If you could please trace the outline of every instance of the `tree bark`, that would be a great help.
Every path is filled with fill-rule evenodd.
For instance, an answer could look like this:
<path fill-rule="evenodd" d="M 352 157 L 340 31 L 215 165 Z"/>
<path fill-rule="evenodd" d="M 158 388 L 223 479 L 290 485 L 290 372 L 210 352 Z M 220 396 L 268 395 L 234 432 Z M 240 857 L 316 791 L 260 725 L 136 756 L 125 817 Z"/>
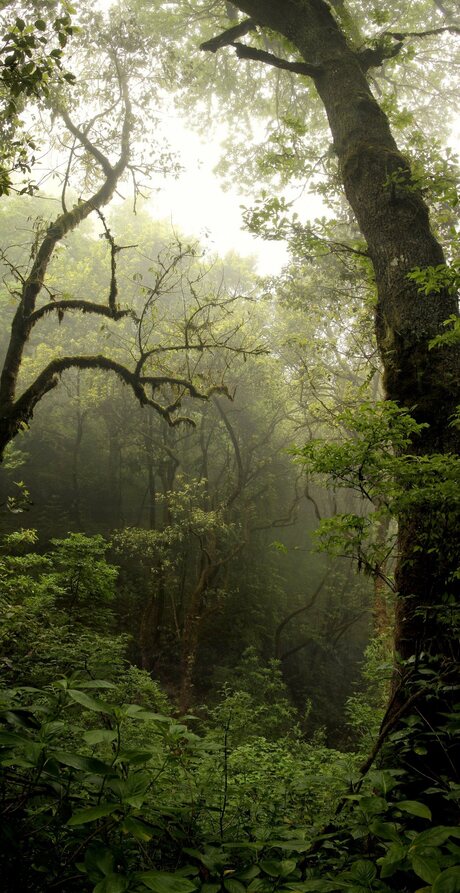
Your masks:
<path fill-rule="evenodd" d="M 156 669 L 160 657 L 161 647 L 161 639 L 166 597 L 164 571 L 160 563 L 157 569 L 157 581 L 153 591 L 149 591 L 146 604 L 142 612 L 139 633 L 139 638 L 142 668 L 150 672 Z"/>
<path fill-rule="evenodd" d="M 81 409 L 80 376 L 78 372 L 77 376 L 76 393 L 77 400 L 76 419 L 76 428 L 72 448 L 72 463 L 71 467 L 72 471 L 72 516 L 77 530 L 80 530 L 82 525 L 81 508 L 80 466 L 80 454 L 84 431 L 85 412 Z"/>
<path fill-rule="evenodd" d="M 408 275 L 413 269 L 444 264 L 443 250 L 431 231 L 428 208 L 416 183 L 412 181 L 410 167 L 393 138 L 387 118 L 371 92 L 360 54 L 353 50 L 327 4 L 321 0 L 239 0 L 234 4 L 259 27 L 267 27 L 285 36 L 306 64 L 317 68 L 311 75 L 326 112 L 345 192 L 367 244 L 377 284 L 376 335 L 383 366 L 386 397 L 411 410 L 412 415 L 427 426 L 407 452 L 425 454 L 459 452 L 460 429 L 451 425 L 451 418 L 460 402 L 460 350 L 456 347 L 429 350 L 430 339 L 442 332 L 445 319 L 458 314 L 457 297 L 447 290 L 423 296 Z M 395 646 L 400 658 L 417 662 L 423 651 L 441 655 L 441 666 L 453 669 L 459 659 L 458 650 L 437 607 L 447 596 L 458 598 L 458 581 L 454 576 L 458 561 L 458 512 L 445 512 L 442 519 L 444 544 L 430 541 L 430 532 L 441 520 L 433 516 L 428 522 L 423 508 L 399 518 L 399 555 L 396 573 L 397 600 Z M 393 709 L 396 716 L 406 695 L 401 685 L 401 695 L 394 694 Z M 247 42 L 242 55 L 248 57 Z"/>
<path fill-rule="evenodd" d="M 305 61 L 319 67 L 314 81 L 328 118 L 341 171 L 345 192 L 366 240 L 375 271 L 378 293 L 376 328 L 378 343 L 384 366 L 386 396 L 412 408 L 415 404 L 417 418 L 430 423 L 430 432 L 424 436 L 425 446 L 441 450 L 454 444 L 455 433 L 446 420 L 460 401 L 459 356 L 443 350 L 428 353 L 428 342 L 442 330 L 442 325 L 448 316 L 457 313 L 457 300 L 447 292 L 440 295 L 420 296 L 417 285 L 406 277 L 411 270 L 444 263 L 443 250 L 431 232 L 427 207 L 420 192 L 412 182 L 409 164 L 399 151 L 390 129 L 388 119 L 374 98 L 356 52 L 351 49 L 327 5 L 321 0 L 287 0 L 282 5 L 275 0 L 241 0 L 236 5 L 259 23 L 279 32 L 289 39 Z"/>
<path fill-rule="evenodd" d="M 198 652 L 200 627 L 203 616 L 202 597 L 219 571 L 220 564 L 212 565 L 203 555 L 203 565 L 197 581 L 190 596 L 181 639 L 181 676 L 179 698 L 179 711 L 185 714 L 190 707 L 193 697 L 193 677 Z"/>

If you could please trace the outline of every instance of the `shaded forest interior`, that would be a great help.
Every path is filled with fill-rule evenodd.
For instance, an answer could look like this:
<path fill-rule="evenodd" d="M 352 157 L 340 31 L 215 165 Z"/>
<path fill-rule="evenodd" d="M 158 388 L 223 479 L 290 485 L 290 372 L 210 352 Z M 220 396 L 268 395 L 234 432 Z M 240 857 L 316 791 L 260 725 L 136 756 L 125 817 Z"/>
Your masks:
<path fill-rule="evenodd" d="M 30 430 L 14 442 L 3 480 L 3 503 L 18 490 L 17 478 L 24 478 L 31 498 L 4 516 L 5 533 L 15 531 L 18 517 L 38 533 L 38 552 L 48 554 L 50 541 L 68 532 L 76 553 L 66 582 L 74 616 L 79 613 L 78 567 L 91 553 L 91 536 L 104 537 L 107 561 L 118 567 L 117 581 L 108 604 L 111 632 L 129 635 L 128 659 L 154 676 L 176 700 L 183 688 L 186 659 L 184 641 L 197 621 L 191 703 L 214 702 L 249 648 L 254 650 L 264 666 L 278 660 L 291 702 L 310 731 L 323 727 L 332 746 L 349 739 L 344 705 L 358 679 L 371 624 L 371 583 L 357 574 L 350 561 L 316 554 L 311 537 L 320 517 L 334 511 L 330 494 L 309 482 L 289 451 L 322 423 L 318 401 L 317 418 L 303 408 L 302 389 L 342 406 L 345 387 L 360 387 L 365 360 L 347 363 L 345 342 L 336 358 L 327 340 L 339 320 L 317 321 L 318 331 L 301 334 L 302 312 L 287 307 L 277 320 L 248 262 L 236 257 L 224 263 L 215 260 L 204 269 L 198 246 L 176 268 L 178 246 L 164 245 L 164 229 L 138 212 L 135 231 L 131 216 L 116 225 L 139 246 L 117 264 L 125 298 L 140 316 L 143 309 L 138 297 L 169 267 L 168 280 L 148 312 L 155 313 L 155 336 L 159 349 L 186 338 L 188 327 L 196 326 L 201 338 L 216 342 L 200 361 L 200 376 L 224 380 L 230 396 L 216 394 L 206 401 L 182 400 L 194 424 L 171 428 L 164 419 L 137 405 L 124 385 L 104 374 L 77 370 L 67 373 L 62 386 L 38 405 Z M 74 293 L 103 291 L 108 248 L 90 231 L 70 237 L 61 269 L 55 264 L 56 289 L 71 288 Z M 90 340 L 102 337 L 91 320 L 66 317 L 57 328 L 52 318 L 40 330 L 40 341 L 30 347 L 30 364 L 71 342 L 76 354 L 87 351 Z M 308 386 L 307 338 L 314 352 L 323 347 L 339 365 L 339 376 L 330 373 Z M 101 335 L 110 344 L 115 336 L 118 356 L 130 351 L 135 325 L 130 319 L 121 332 L 119 324 Z M 274 328 L 282 330 L 284 356 L 273 356 Z M 216 322 L 209 317 L 216 294 L 222 314 Z M 18 231 L 27 230 L 28 209 L 16 223 Z M 28 258 L 16 251 L 15 264 L 25 267 Z M 344 509 L 353 506 L 352 494 L 342 499 Z M 52 562 L 63 564 L 56 546 Z M 69 269 L 75 270 L 75 282 L 69 283 Z M 11 228 L 11 199 L 6 224 Z M 331 277 L 337 265 L 328 259 Z M 252 334 L 241 333 L 242 320 Z M 142 274 L 142 289 L 135 285 Z"/>
<path fill-rule="evenodd" d="M 0 294 L 0 642 L 0 870 L 5 893 L 144 893 L 340 893 L 460 893 L 459 661 L 460 381 L 458 174 L 453 117 L 460 25 L 454 1 L 367 4 L 317 0 L 204 0 L 103 4 L 9 0 L 1 11 Z M 201 163 L 187 154 L 196 138 L 204 155 L 213 147 L 217 174 L 240 210 L 260 258 L 215 251 L 212 233 L 190 234 L 155 214 L 155 200 L 176 181 L 198 215 L 198 194 L 187 197 L 186 165 L 198 179 Z M 283 269 L 263 273 L 268 244 L 287 247 Z"/>

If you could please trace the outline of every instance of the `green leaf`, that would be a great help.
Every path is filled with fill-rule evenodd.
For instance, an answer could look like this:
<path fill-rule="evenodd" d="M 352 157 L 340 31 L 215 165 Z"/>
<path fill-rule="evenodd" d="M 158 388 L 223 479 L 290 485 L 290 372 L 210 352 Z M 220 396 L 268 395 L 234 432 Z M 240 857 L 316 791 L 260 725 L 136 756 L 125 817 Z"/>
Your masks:
<path fill-rule="evenodd" d="M 96 729 L 85 732 L 83 736 L 84 740 L 90 745 L 95 745 L 101 743 L 110 743 L 117 738 L 117 730 L 100 729 Z"/>
<path fill-rule="evenodd" d="M 338 886 L 338 884 L 330 880 L 324 879 L 311 879 L 303 882 L 293 883 L 287 884 L 287 888 L 295 893 L 320 893 L 336 893 Z"/>
<path fill-rule="evenodd" d="M 171 724 L 171 718 L 164 715 L 145 710 L 146 709 L 136 704 L 128 704 L 123 710 L 124 714 L 134 719 L 147 720 L 151 720 L 159 722 Z"/>
<path fill-rule="evenodd" d="M 37 19 L 34 23 L 36 29 L 40 31 L 46 31 L 47 26 L 45 21 L 41 19 Z"/>
<path fill-rule="evenodd" d="M 286 877 L 290 875 L 296 869 L 297 865 L 296 860 L 293 859 L 289 860 L 282 860 L 281 865 L 282 870 L 281 877 Z"/>
<path fill-rule="evenodd" d="M 260 862 L 261 869 L 267 874 L 274 877 L 287 877 L 296 869 L 296 860 L 284 860 L 280 861 L 276 860 L 264 860 Z"/>
<path fill-rule="evenodd" d="M 121 826 L 121 830 L 131 834 L 136 839 L 140 841 L 147 841 L 151 839 L 153 835 L 153 831 L 141 821 L 129 815 L 123 822 Z"/>
<path fill-rule="evenodd" d="M 393 843 L 389 848 L 385 856 L 378 861 L 381 867 L 380 877 L 383 879 L 390 877 L 397 871 L 403 867 L 403 864 L 406 857 L 406 849 L 401 843 Z"/>
<path fill-rule="evenodd" d="M 407 800 L 395 803 L 395 807 L 403 811 L 418 817 L 427 819 L 431 821 L 432 817 L 431 811 L 426 804 L 416 801 Z"/>
<path fill-rule="evenodd" d="M 258 878 L 254 878 L 250 883 L 247 889 L 249 893 L 259 893 L 259 891 L 263 891 L 263 893 L 266 893 L 267 887 L 267 883 L 269 883 L 266 879 Z"/>
<path fill-rule="evenodd" d="M 99 875 L 102 874 L 105 876 L 112 874 L 114 869 L 114 856 L 111 850 L 98 844 L 91 844 L 86 851 L 84 861 L 85 869 L 91 879 L 99 879 Z"/>
<path fill-rule="evenodd" d="M 451 867 L 442 872 L 435 880 L 432 887 L 432 893 L 460 893 L 460 867 Z"/>
<path fill-rule="evenodd" d="M 246 881 L 251 880 L 259 875 L 260 875 L 260 868 L 256 865 L 252 865 L 245 869 L 237 872 L 238 879 Z"/>
<path fill-rule="evenodd" d="M 356 880 L 363 884 L 371 884 L 374 879 L 376 878 L 377 872 L 375 865 L 371 862 L 367 860 L 358 860 L 352 867 L 350 873 Z"/>
<path fill-rule="evenodd" d="M 376 815 L 387 812 L 388 804 L 384 798 L 375 796 L 371 797 L 365 797 L 363 796 L 359 798 L 359 806 L 367 815 Z"/>
<path fill-rule="evenodd" d="M 148 775 L 144 773 L 137 773 L 128 776 L 126 779 L 116 778 L 109 779 L 108 785 L 115 795 L 119 797 L 122 802 L 130 805 L 139 810 L 142 805 L 149 787 L 150 779 Z"/>
<path fill-rule="evenodd" d="M 142 881 L 145 886 L 156 893 L 195 893 L 196 885 L 192 882 L 173 873 L 157 871 L 149 871 L 136 874 L 136 878 Z"/>
<path fill-rule="evenodd" d="M 123 893 L 129 888 L 129 880 L 127 877 L 117 874 L 111 874 L 106 877 L 94 887 L 93 893 Z"/>
<path fill-rule="evenodd" d="M 460 837 L 460 829 L 458 828 L 446 826 L 440 826 L 421 832 L 414 840 L 410 849 L 412 850 L 420 847 L 441 846 L 450 837 Z"/>
<path fill-rule="evenodd" d="M 376 818 L 370 825 L 370 830 L 372 834 L 384 840 L 390 840 L 397 844 L 400 838 L 395 824 L 388 822 L 384 822 Z"/>
<path fill-rule="evenodd" d="M 21 709 L 17 709 L 13 710 L 9 710 L 5 712 L 5 719 L 10 723 L 14 725 L 18 725 L 23 728 L 36 730 L 40 728 L 40 723 L 33 714 L 31 710 Z"/>
<path fill-rule="evenodd" d="M 1 731 L 0 734 L 0 746 L 11 746 L 30 743 L 30 739 L 13 732 Z"/>
<path fill-rule="evenodd" d="M 311 841 L 290 839 L 288 840 L 271 840 L 270 843 L 271 847 L 276 847 L 276 849 L 286 850 L 292 852 L 297 852 L 301 853 L 306 852 L 311 849 L 312 843 Z M 259 848 L 264 844 L 261 842 L 253 848 Z"/>
<path fill-rule="evenodd" d="M 81 825 L 92 822 L 112 814 L 115 810 L 120 808 L 118 803 L 107 803 L 99 806 L 81 810 L 73 814 L 72 817 L 68 820 L 67 825 L 72 827 Z"/>
<path fill-rule="evenodd" d="M 79 690 L 76 689 L 68 691 L 69 696 L 75 701 L 84 707 L 95 712 L 108 714 L 112 712 L 112 708 L 105 703 L 97 700 Z"/>
<path fill-rule="evenodd" d="M 150 761 L 154 755 L 155 751 L 126 750 L 122 750 L 118 755 L 116 762 L 131 765 L 142 765 Z"/>
<path fill-rule="evenodd" d="M 415 854 L 411 861 L 413 870 L 420 878 L 431 885 L 439 874 L 440 870 L 439 860 L 435 856 L 431 856 L 424 853 L 419 854 Z"/>
<path fill-rule="evenodd" d="M 233 878 L 225 878 L 223 882 L 224 888 L 229 893 L 246 893 L 246 887 L 239 881 Z"/>
<path fill-rule="evenodd" d="M 197 850 L 185 847 L 183 848 L 183 852 L 200 861 L 212 874 L 216 873 L 229 861 L 220 848 L 210 846 L 206 846 L 206 852 L 202 853 Z M 235 846 L 240 846 L 239 844 L 235 844 Z"/>
<path fill-rule="evenodd" d="M 112 772 L 111 766 L 93 757 L 88 757 L 77 754 L 57 750 L 50 753 L 50 757 L 63 765 L 90 773 L 106 775 Z"/>
<path fill-rule="evenodd" d="M 278 541 L 273 541 L 269 546 L 270 548 L 274 548 L 275 549 L 279 552 L 284 554 L 288 554 L 288 548 L 282 542 Z"/>

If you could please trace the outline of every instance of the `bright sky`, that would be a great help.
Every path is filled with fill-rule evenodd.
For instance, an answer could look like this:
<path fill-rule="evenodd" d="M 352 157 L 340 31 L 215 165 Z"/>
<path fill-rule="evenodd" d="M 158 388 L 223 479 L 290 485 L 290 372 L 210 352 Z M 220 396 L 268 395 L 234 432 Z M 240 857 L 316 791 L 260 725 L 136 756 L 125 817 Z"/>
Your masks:
<path fill-rule="evenodd" d="M 220 160 L 222 135 L 208 135 L 205 143 L 195 131 L 186 127 L 183 120 L 174 111 L 173 104 L 168 108 L 167 99 L 165 103 L 163 126 L 164 135 L 172 150 L 178 152 L 180 162 L 184 169 L 178 180 L 173 177 L 158 178 L 149 203 L 152 217 L 156 219 L 169 221 L 173 227 L 199 239 L 202 244 L 223 257 L 228 251 L 235 251 L 241 255 L 255 257 L 257 271 L 262 275 L 278 274 L 290 258 L 284 242 L 265 241 L 243 230 L 241 205 L 251 206 L 254 196 L 241 194 L 235 187 L 223 190 L 221 180 L 213 171 Z M 310 194 L 304 194 L 296 209 L 302 218 L 314 219 L 327 213 L 320 197 Z M 106 10 L 112 0 L 96 0 L 97 6 Z M 453 145 L 458 144 L 458 120 L 453 130 Z"/>
<path fill-rule="evenodd" d="M 288 250 L 283 242 L 265 241 L 243 230 L 242 225 L 241 204 L 251 206 L 252 197 L 243 195 L 235 189 L 228 189 L 224 192 L 214 170 L 220 158 L 220 142 L 218 137 L 202 141 L 196 133 L 186 128 L 178 116 L 173 113 L 165 116 L 165 136 L 172 148 L 179 152 L 184 171 L 177 180 L 171 177 L 157 181 L 161 188 L 153 193 L 150 203 L 152 216 L 156 219 L 165 219 L 188 235 L 197 237 L 222 256 L 233 250 L 244 256 L 254 256 L 259 274 L 277 274 L 288 260 Z M 311 219 L 328 213 L 319 197 L 311 194 L 302 196 L 300 216 Z M 110 7 L 112 0 L 95 0 L 96 5 L 106 10 Z M 454 128 L 454 146 L 458 144 L 459 137 Z"/>
<path fill-rule="evenodd" d="M 262 275 L 277 274 L 288 260 L 289 254 L 283 242 L 267 242 L 243 230 L 240 204 L 251 206 L 251 198 L 238 193 L 236 189 L 223 191 L 221 182 L 213 171 L 220 159 L 220 142 L 218 138 L 213 138 L 205 143 L 197 134 L 183 125 L 178 116 L 171 113 L 165 116 L 164 134 L 172 149 L 179 152 L 184 172 L 177 180 L 172 177 L 159 179 L 160 191 L 154 193 L 149 203 L 152 216 L 156 219 L 165 219 L 188 235 L 197 237 L 221 256 L 232 250 L 244 256 L 252 256 L 256 259 L 257 271 Z M 114 0 L 95 0 L 95 6 L 107 12 Z M 312 217 L 322 213 L 318 206 Z"/>
<path fill-rule="evenodd" d="M 232 250 L 244 256 L 253 255 L 256 260 L 258 273 L 263 274 L 278 273 L 289 258 L 285 244 L 280 242 L 267 242 L 242 230 L 241 204 L 251 205 L 251 197 L 242 195 L 235 190 L 222 191 L 221 182 L 213 171 L 219 160 L 220 146 L 218 137 L 205 144 L 195 132 L 186 129 L 177 119 L 169 118 L 167 138 L 179 152 L 181 162 L 185 170 L 177 180 L 172 177 L 160 181 L 161 190 L 154 193 L 150 203 L 152 217 L 165 218 L 188 234 L 196 236 L 222 256 Z"/>

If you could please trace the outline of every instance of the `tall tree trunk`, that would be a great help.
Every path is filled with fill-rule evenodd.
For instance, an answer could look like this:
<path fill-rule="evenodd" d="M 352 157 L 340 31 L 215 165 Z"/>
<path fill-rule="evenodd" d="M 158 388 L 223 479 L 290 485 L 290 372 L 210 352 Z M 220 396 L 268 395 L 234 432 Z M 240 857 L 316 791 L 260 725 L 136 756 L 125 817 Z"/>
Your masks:
<path fill-rule="evenodd" d="M 416 284 L 406 277 L 416 267 L 435 266 L 444 262 L 443 250 L 431 232 L 427 208 L 419 191 L 412 182 L 408 162 L 399 151 L 390 130 L 388 119 L 373 97 L 357 53 L 350 48 L 326 4 L 321 0 L 287 0 L 282 4 L 274 0 L 241 0 L 236 5 L 251 15 L 258 22 L 280 32 L 290 40 L 307 62 L 319 68 L 314 80 L 328 117 L 346 194 L 368 246 L 375 272 L 378 291 L 376 333 L 384 366 L 386 395 L 405 406 L 416 407 L 417 418 L 430 423 L 430 429 L 424 436 L 424 447 L 430 450 L 452 448 L 458 437 L 447 421 L 460 401 L 459 356 L 443 350 L 428 352 L 429 341 L 442 330 L 443 323 L 449 315 L 458 313 L 456 298 L 447 292 L 440 295 L 420 296 Z"/>
<path fill-rule="evenodd" d="M 106 498 L 107 504 L 107 515 L 109 526 L 114 529 L 122 526 L 122 491 L 123 463 L 122 459 L 123 453 L 120 437 L 120 431 L 117 418 L 112 414 L 109 403 L 103 412 L 103 416 L 106 424 L 108 439 L 108 451 L 107 474 L 108 489 Z"/>
<path fill-rule="evenodd" d="M 148 592 L 146 604 L 142 612 L 139 633 L 139 638 L 142 668 L 150 672 L 155 670 L 160 656 L 160 645 L 165 606 L 165 581 L 163 567 L 158 566 L 158 580 L 153 591 Z"/>
<path fill-rule="evenodd" d="M 207 589 L 212 577 L 217 573 L 217 568 L 209 564 L 207 560 L 203 555 L 202 560 L 202 567 L 198 579 L 190 596 L 181 638 L 181 673 L 179 697 L 179 710 L 184 714 L 190 707 L 193 697 L 193 679 L 199 644 L 199 634 L 203 611 L 202 604 L 203 594 Z"/>
<path fill-rule="evenodd" d="M 186 614 L 183 623 L 181 639 L 181 677 L 179 697 L 179 708 L 183 714 L 189 709 L 193 699 L 194 673 L 200 645 L 200 633 L 203 620 L 215 609 L 204 606 L 204 594 L 212 588 L 220 572 L 240 551 L 245 543 L 240 542 L 231 551 L 221 558 L 213 560 L 209 557 L 210 544 L 206 543 L 208 548 L 201 553 L 199 574 L 194 587 L 188 598 Z"/>
<path fill-rule="evenodd" d="M 153 440 L 153 420 L 152 413 L 147 414 L 146 430 L 143 438 L 146 457 L 147 471 L 147 487 L 148 509 L 148 526 L 151 531 L 156 528 L 156 510 L 157 506 L 156 495 L 155 468 L 155 454 Z"/>
<path fill-rule="evenodd" d="M 409 164 L 396 145 L 387 118 L 370 91 L 362 55 L 351 48 L 327 4 L 318 0 L 238 0 L 234 5 L 251 16 L 255 24 L 281 33 L 296 48 L 305 62 L 304 73 L 312 77 L 328 118 L 345 192 L 367 243 L 374 269 L 378 293 L 376 335 L 384 370 L 386 397 L 411 410 L 417 421 L 428 425 L 408 450 L 422 454 L 459 452 L 460 429 L 451 426 L 451 417 L 460 402 L 460 350 L 456 348 L 429 349 L 430 340 L 442 331 L 445 319 L 458 312 L 456 297 L 447 291 L 422 296 L 408 275 L 413 269 L 444 264 L 444 252 L 431 231 L 428 209 L 416 184 L 412 181 Z M 397 569 L 396 649 L 401 658 L 417 662 L 422 651 L 441 654 L 444 668 L 454 667 L 459 652 L 438 609 L 445 597 L 458 598 L 458 513 L 448 512 L 442 517 L 444 546 L 437 537 L 435 549 L 428 537 L 441 519 L 431 517 L 428 530 L 425 507 L 399 517 L 399 555 Z M 408 695 L 402 684 L 393 699 L 393 715 L 397 717 Z M 252 58 L 246 47 L 238 51 L 243 58 Z"/>
<path fill-rule="evenodd" d="M 81 446 L 83 438 L 85 413 L 81 407 L 80 374 L 78 370 L 77 375 L 77 395 L 76 427 L 72 450 L 72 491 L 73 495 L 72 502 L 72 509 L 73 519 L 78 531 L 81 527 L 82 523 L 81 512 L 80 462 L 80 458 Z"/>

